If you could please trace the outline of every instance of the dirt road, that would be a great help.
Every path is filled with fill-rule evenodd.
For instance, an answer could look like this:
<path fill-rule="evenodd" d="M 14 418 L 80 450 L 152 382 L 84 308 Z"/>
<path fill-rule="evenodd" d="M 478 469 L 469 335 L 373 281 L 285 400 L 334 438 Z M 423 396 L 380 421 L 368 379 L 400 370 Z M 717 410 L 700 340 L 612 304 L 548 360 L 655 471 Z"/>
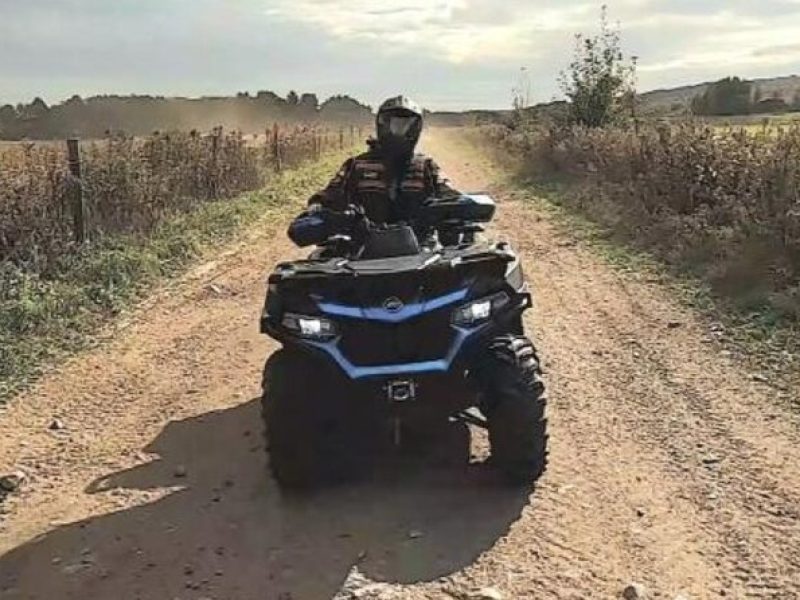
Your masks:
<path fill-rule="evenodd" d="M 0 469 L 22 469 L 30 476 L 20 495 L 8 498 L 0 525 L 0 598 L 212 599 L 437 598 L 468 598 L 479 589 L 492 586 L 506 598 L 615 598 L 631 582 L 641 583 L 654 598 L 800 597 L 800 435 L 797 417 L 776 400 L 778 394 L 709 341 L 708 326 L 677 303 L 657 284 L 615 271 L 501 187 L 494 190 L 502 202 L 495 232 L 516 244 L 535 289 L 536 306 L 527 324 L 542 347 L 550 393 L 551 467 L 531 495 L 499 488 L 469 474 L 392 467 L 377 482 L 324 492 L 310 501 L 282 497 L 267 477 L 256 400 L 262 363 L 274 346 L 255 332 L 266 272 L 273 263 L 295 253 L 280 233 L 285 224 L 260 232 L 156 296 L 110 344 L 73 360 L 0 414 Z M 426 144 L 461 188 L 488 188 L 495 171 L 481 156 L 444 134 L 433 134 Z M 48 430 L 54 416 L 63 421 L 63 430 Z"/>

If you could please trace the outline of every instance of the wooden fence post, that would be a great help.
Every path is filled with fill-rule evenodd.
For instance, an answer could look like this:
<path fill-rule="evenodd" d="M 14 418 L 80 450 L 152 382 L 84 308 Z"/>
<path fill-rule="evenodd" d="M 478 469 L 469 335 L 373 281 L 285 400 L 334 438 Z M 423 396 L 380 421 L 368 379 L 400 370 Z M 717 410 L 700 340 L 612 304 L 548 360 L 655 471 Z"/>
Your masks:
<path fill-rule="evenodd" d="M 83 193 L 82 170 L 79 139 L 70 137 L 67 141 L 68 165 L 70 175 L 70 179 L 68 185 L 68 192 L 70 199 L 73 221 L 73 229 L 75 240 L 78 244 L 83 244 L 87 239 L 87 219 L 85 198 Z"/>
<path fill-rule="evenodd" d="M 264 131 L 264 165 L 265 167 L 270 164 L 270 160 L 272 159 L 272 131 L 268 126 Z"/>
<path fill-rule="evenodd" d="M 273 127 L 273 156 L 275 169 L 278 173 L 282 170 L 282 160 L 280 142 L 280 129 L 278 123 L 275 123 Z"/>
<path fill-rule="evenodd" d="M 217 199 L 219 195 L 219 171 L 218 164 L 219 138 L 221 134 L 221 131 L 215 128 L 212 135 L 212 180 L 211 184 L 212 188 L 212 198 Z"/>
<path fill-rule="evenodd" d="M 340 126 L 339 131 L 339 149 L 342 150 L 344 149 L 344 131 L 343 127 Z"/>

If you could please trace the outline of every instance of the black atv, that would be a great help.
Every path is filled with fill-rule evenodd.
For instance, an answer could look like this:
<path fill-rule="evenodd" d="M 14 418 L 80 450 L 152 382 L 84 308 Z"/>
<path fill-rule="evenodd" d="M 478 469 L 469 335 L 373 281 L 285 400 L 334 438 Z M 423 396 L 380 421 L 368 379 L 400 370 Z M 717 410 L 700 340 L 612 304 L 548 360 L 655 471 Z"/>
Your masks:
<path fill-rule="evenodd" d="M 387 445 L 413 443 L 415 431 L 433 431 L 459 421 L 487 428 L 491 445 L 491 463 L 516 482 L 530 483 L 540 476 L 546 465 L 547 443 L 544 391 L 536 349 L 523 332 L 522 313 L 532 306 L 519 259 L 507 244 L 478 242 L 477 235 L 494 214 L 495 204 L 488 196 L 464 196 L 426 203 L 412 226 L 372 227 L 361 214 L 349 213 L 337 217 L 359 223 L 346 235 L 331 232 L 330 224 L 312 214 L 295 222 L 290 236 L 301 245 L 319 245 L 309 259 L 279 264 L 271 275 L 260 329 L 284 345 L 265 364 L 263 383 L 263 407 L 271 469 L 280 486 L 287 488 L 308 487 L 352 476 L 385 440 Z"/>

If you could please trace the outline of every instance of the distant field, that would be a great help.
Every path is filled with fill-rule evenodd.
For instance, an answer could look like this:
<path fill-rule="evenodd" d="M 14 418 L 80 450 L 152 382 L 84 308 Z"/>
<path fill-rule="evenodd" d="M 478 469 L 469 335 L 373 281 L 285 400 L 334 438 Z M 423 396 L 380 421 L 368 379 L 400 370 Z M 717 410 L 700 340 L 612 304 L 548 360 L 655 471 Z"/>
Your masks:
<path fill-rule="evenodd" d="M 697 117 L 693 118 L 684 116 L 660 117 L 653 118 L 658 122 L 666 121 L 677 127 L 691 121 L 695 123 L 704 123 L 717 130 L 723 131 L 736 130 L 743 130 L 755 134 L 766 130 L 768 133 L 775 134 L 781 128 L 791 128 L 800 127 L 800 113 L 785 113 L 783 114 L 762 114 L 758 115 L 714 116 Z"/>
<path fill-rule="evenodd" d="M 744 115 L 728 117 L 705 117 L 703 120 L 718 126 L 743 127 L 749 129 L 753 127 L 776 127 L 783 126 L 800 125 L 800 113 L 787 113 L 783 114 L 759 115 Z"/>

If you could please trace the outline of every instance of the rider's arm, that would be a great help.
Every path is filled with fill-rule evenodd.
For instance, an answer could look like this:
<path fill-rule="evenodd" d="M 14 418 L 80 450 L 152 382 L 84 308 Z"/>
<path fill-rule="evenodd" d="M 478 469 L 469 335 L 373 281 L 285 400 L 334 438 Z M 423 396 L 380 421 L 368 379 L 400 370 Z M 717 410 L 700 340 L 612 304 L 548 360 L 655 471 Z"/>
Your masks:
<path fill-rule="evenodd" d="M 348 208 L 350 201 L 351 176 L 353 171 L 354 159 L 351 158 L 346 161 L 324 189 L 318 192 L 311 197 L 309 201 L 309 207 L 312 208 L 316 205 L 322 207 L 332 210 L 344 211 Z"/>
<path fill-rule="evenodd" d="M 308 209 L 299 215 L 291 224 L 288 231 L 289 236 L 297 245 L 302 247 L 321 244 L 332 235 L 348 233 L 352 222 L 352 217 L 346 213 L 350 203 L 350 180 L 354 159 L 348 159 L 325 188 L 311 197 L 308 204 Z"/>
<path fill-rule="evenodd" d="M 455 196 L 461 196 L 461 192 L 453 187 L 448 177 L 442 171 L 437 163 L 432 159 L 428 159 L 428 177 L 434 198 L 449 198 Z"/>

